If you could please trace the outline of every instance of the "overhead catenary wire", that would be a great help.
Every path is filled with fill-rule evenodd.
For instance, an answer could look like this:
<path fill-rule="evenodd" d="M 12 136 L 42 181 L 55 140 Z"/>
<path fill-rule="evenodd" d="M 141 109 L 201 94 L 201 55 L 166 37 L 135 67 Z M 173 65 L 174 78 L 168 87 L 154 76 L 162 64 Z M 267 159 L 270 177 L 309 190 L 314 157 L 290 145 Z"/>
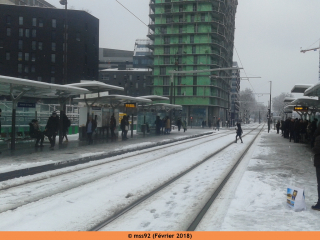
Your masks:
<path fill-rule="evenodd" d="M 127 8 L 121 3 L 117 0 L 115 1 L 117 2 L 130 13 L 142 23 L 146 26 L 148 27 L 149 26 L 145 23 L 138 17 Z"/>

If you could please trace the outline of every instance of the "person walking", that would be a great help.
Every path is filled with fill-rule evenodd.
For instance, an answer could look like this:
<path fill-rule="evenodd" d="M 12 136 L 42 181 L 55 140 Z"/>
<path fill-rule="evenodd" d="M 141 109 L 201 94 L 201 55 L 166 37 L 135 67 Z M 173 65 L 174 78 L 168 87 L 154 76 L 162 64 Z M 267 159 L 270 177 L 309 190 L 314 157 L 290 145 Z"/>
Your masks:
<path fill-rule="evenodd" d="M 87 121 L 86 126 L 87 137 L 88 143 L 89 145 L 93 143 L 93 141 L 92 137 L 93 133 L 95 130 L 97 126 L 96 121 L 92 119 L 92 115 L 91 117 L 90 115 Z"/>
<path fill-rule="evenodd" d="M 123 140 L 125 137 L 124 138 L 125 134 L 125 122 L 126 116 L 125 114 L 121 120 L 120 125 L 120 126 L 122 133 L 121 131 L 121 136 Z"/>
<path fill-rule="evenodd" d="M 35 119 L 33 119 L 30 124 L 29 122 L 30 130 L 30 137 L 36 139 L 36 142 L 35 147 L 39 147 L 39 142 L 41 139 L 40 146 L 41 147 L 43 147 L 44 135 L 40 128 L 38 121 Z"/>
<path fill-rule="evenodd" d="M 110 124 L 111 138 L 115 138 L 116 136 L 114 130 L 115 132 L 116 126 L 116 120 L 113 114 L 110 119 Z"/>
<path fill-rule="evenodd" d="M 277 125 L 276 123 L 277 134 L 279 134 L 280 125 L 280 121 L 278 119 Z"/>
<path fill-rule="evenodd" d="M 178 131 L 180 131 L 182 124 L 180 117 L 177 121 Z"/>
<path fill-rule="evenodd" d="M 61 115 L 63 123 L 63 130 L 62 135 L 63 133 L 62 142 L 64 138 L 66 138 L 66 142 L 68 142 L 68 138 L 67 135 L 68 129 L 71 125 L 71 122 L 67 116 L 64 111 L 61 111 Z"/>
<path fill-rule="evenodd" d="M 219 117 L 216 123 L 216 130 L 217 128 L 219 132 L 220 124 L 220 119 Z"/>
<path fill-rule="evenodd" d="M 238 123 L 235 125 L 237 126 L 236 133 L 236 139 L 235 143 L 237 143 L 238 137 L 239 135 L 239 139 L 241 140 L 241 143 L 243 143 L 243 141 L 241 137 L 241 136 L 243 132 L 241 126 L 241 125 L 242 124 Z"/>
<path fill-rule="evenodd" d="M 47 122 L 47 124 L 45 128 L 45 135 L 47 135 L 51 145 L 50 148 L 52 150 L 54 150 L 56 139 L 56 135 L 58 134 L 59 126 L 59 116 L 56 114 L 55 110 L 52 114 L 52 116 L 50 116 Z"/>

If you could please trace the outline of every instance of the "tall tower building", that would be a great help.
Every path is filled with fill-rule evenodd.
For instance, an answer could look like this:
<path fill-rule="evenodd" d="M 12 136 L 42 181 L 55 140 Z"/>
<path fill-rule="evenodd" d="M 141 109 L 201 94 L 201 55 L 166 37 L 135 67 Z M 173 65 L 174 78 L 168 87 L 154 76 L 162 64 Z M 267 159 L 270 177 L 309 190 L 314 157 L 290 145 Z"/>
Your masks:
<path fill-rule="evenodd" d="M 153 51 L 154 70 L 153 73 L 153 94 L 166 96 L 170 96 L 170 76 L 169 71 L 175 70 L 182 71 L 199 70 L 232 67 L 236 9 L 238 4 L 238 0 L 150 0 L 150 17 L 149 32 L 148 37 L 154 42 L 149 46 Z M 219 118 L 224 121 L 228 119 L 230 104 L 229 98 L 230 92 L 230 79 L 232 75 L 232 71 L 220 71 L 218 72 L 209 72 L 194 74 L 176 74 L 174 78 L 173 103 L 183 105 L 183 111 L 181 117 L 190 122 L 191 116 L 193 119 L 193 125 L 201 125 L 202 121 L 206 121 L 207 125 L 214 122 Z"/>

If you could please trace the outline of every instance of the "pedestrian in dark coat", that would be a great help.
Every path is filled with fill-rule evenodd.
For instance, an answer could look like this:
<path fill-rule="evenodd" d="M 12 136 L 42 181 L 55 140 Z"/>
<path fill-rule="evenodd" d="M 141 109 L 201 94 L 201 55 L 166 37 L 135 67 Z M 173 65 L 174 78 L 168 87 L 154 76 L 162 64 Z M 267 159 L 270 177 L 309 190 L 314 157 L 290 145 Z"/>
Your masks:
<path fill-rule="evenodd" d="M 311 138 L 311 146 L 313 149 L 314 145 L 315 137 L 315 132 L 317 129 L 317 125 L 318 119 L 314 119 L 311 124 L 311 133 L 310 133 L 312 137 Z"/>
<path fill-rule="evenodd" d="M 219 132 L 220 124 L 220 119 L 219 117 L 216 123 L 216 130 L 217 128 Z"/>
<path fill-rule="evenodd" d="M 57 133 L 58 135 L 59 127 L 59 117 L 56 113 L 55 110 L 52 114 L 52 116 L 48 118 L 47 124 L 45 128 L 45 135 L 47 135 L 51 145 L 50 148 L 51 150 L 55 150 L 54 149 L 56 138 Z"/>
<path fill-rule="evenodd" d="M 315 154 L 314 157 L 314 165 L 316 168 L 317 186 L 318 197 L 318 201 L 317 201 L 316 205 L 312 206 L 312 209 L 320 211 L 320 128 L 318 128 L 315 133 L 316 135 L 317 133 L 314 144 L 314 148 L 312 149 Z"/>
<path fill-rule="evenodd" d="M 67 135 L 68 129 L 71 125 L 71 122 L 67 116 L 64 111 L 61 111 L 61 116 L 63 123 L 63 128 L 62 132 L 63 130 L 62 135 L 63 135 L 62 142 L 64 138 L 66 138 L 66 142 L 68 142 L 68 138 Z"/>
<path fill-rule="evenodd" d="M 97 126 L 97 124 L 95 120 L 94 121 L 90 115 L 87 121 L 86 126 L 87 137 L 88 143 L 89 145 L 93 143 L 93 141 L 92 137 L 93 133 L 95 130 Z"/>
<path fill-rule="evenodd" d="M 114 132 L 116 128 L 116 120 L 113 114 L 110 119 L 110 125 L 111 137 L 114 138 L 116 137 L 115 132 Z"/>
<path fill-rule="evenodd" d="M 243 142 L 243 141 L 241 137 L 241 136 L 243 132 L 241 126 L 241 125 L 242 124 L 238 123 L 235 125 L 237 126 L 236 133 L 236 139 L 235 143 L 237 143 L 238 135 L 241 141 L 242 144 Z"/>
<path fill-rule="evenodd" d="M 43 147 L 44 135 L 40 128 L 38 121 L 35 119 L 33 119 L 30 124 L 29 122 L 30 130 L 30 137 L 36 139 L 36 142 L 35 147 L 39 147 L 39 142 L 41 139 L 40 146 L 41 147 Z"/>
<path fill-rule="evenodd" d="M 279 134 L 280 124 L 280 122 L 279 119 L 276 125 L 277 130 L 277 134 Z"/>
<path fill-rule="evenodd" d="M 120 127 L 122 132 L 121 133 L 122 139 L 124 139 L 125 133 L 125 122 L 126 116 L 123 116 L 122 120 L 121 118 Z"/>
<path fill-rule="evenodd" d="M 156 134 L 160 135 L 160 131 L 162 124 L 162 119 L 161 121 L 160 116 L 157 116 L 156 119 L 155 123 L 156 127 Z"/>
<path fill-rule="evenodd" d="M 182 123 L 180 117 L 177 121 L 178 131 L 180 131 Z"/>
<path fill-rule="evenodd" d="M 289 124 L 289 139 L 290 143 L 292 138 L 294 140 L 295 139 L 294 136 L 294 122 L 295 124 L 294 119 L 291 119 L 290 123 Z"/>

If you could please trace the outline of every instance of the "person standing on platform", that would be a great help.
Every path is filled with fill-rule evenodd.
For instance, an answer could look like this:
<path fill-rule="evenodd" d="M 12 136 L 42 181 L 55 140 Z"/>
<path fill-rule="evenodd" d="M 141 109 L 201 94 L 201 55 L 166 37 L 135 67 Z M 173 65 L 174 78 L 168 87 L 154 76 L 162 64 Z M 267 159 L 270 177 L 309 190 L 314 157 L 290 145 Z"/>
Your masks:
<path fill-rule="evenodd" d="M 156 134 L 159 135 L 160 135 L 160 132 L 162 124 L 162 119 L 161 121 L 160 116 L 156 116 L 156 122 L 155 120 L 156 130 Z"/>
<path fill-rule="evenodd" d="M 92 116 L 89 116 L 88 120 L 86 124 L 86 128 L 87 136 L 88 143 L 89 145 L 93 143 L 93 141 L 92 137 L 93 133 L 95 130 L 97 126 L 96 121 L 92 119 Z"/>
<path fill-rule="evenodd" d="M 115 132 L 116 126 L 116 120 L 113 114 L 110 119 L 110 124 L 111 138 L 115 138 L 116 136 L 114 130 Z"/>
<path fill-rule="evenodd" d="M 125 117 L 125 126 L 124 130 L 125 128 L 124 134 L 124 138 L 125 140 L 128 139 L 127 134 L 129 130 L 129 117 L 127 114 Z"/>
<path fill-rule="evenodd" d="M 217 128 L 219 132 L 220 124 L 220 119 L 219 117 L 216 123 L 216 130 Z"/>
<path fill-rule="evenodd" d="M 66 138 L 66 142 L 68 142 L 68 138 L 67 135 L 68 129 L 71 125 L 71 121 L 70 120 L 67 116 L 64 111 L 61 111 L 61 115 L 63 123 L 63 130 L 62 135 L 63 133 L 62 142 L 64 138 Z"/>
<path fill-rule="evenodd" d="M 56 135 L 58 134 L 59 128 L 59 115 L 58 117 L 55 111 L 52 114 L 52 116 L 50 116 L 47 122 L 47 124 L 45 128 L 45 135 L 49 137 L 48 138 L 50 142 L 51 146 L 50 147 L 51 150 L 54 150 L 56 139 Z"/>
<path fill-rule="evenodd" d="M 278 119 L 277 125 L 276 123 L 277 134 L 279 134 L 280 125 L 280 121 Z"/>
<path fill-rule="evenodd" d="M 38 121 L 35 119 L 33 119 L 30 124 L 29 122 L 30 130 L 30 136 L 31 138 L 35 138 L 36 140 L 36 142 L 35 147 L 39 147 L 39 145 L 38 145 L 40 140 L 41 140 L 40 145 L 40 147 L 43 147 L 44 135 L 42 131 L 41 132 L 40 127 Z"/>
<path fill-rule="evenodd" d="M 180 131 L 182 123 L 180 117 L 177 121 L 178 131 Z"/>
<path fill-rule="evenodd" d="M 238 135 L 241 141 L 242 144 L 243 142 L 241 136 L 243 132 L 241 126 L 241 125 L 242 124 L 238 123 L 235 125 L 237 126 L 236 133 L 236 139 L 235 143 L 237 143 Z"/>
<path fill-rule="evenodd" d="M 124 138 L 125 134 L 125 128 L 126 124 L 125 126 L 126 115 L 125 114 L 121 120 L 120 124 L 121 132 L 121 136 L 123 140 L 125 137 Z"/>
<path fill-rule="evenodd" d="M 170 118 L 168 117 L 166 118 L 165 133 L 170 134 L 171 129 L 171 125 Z"/>

